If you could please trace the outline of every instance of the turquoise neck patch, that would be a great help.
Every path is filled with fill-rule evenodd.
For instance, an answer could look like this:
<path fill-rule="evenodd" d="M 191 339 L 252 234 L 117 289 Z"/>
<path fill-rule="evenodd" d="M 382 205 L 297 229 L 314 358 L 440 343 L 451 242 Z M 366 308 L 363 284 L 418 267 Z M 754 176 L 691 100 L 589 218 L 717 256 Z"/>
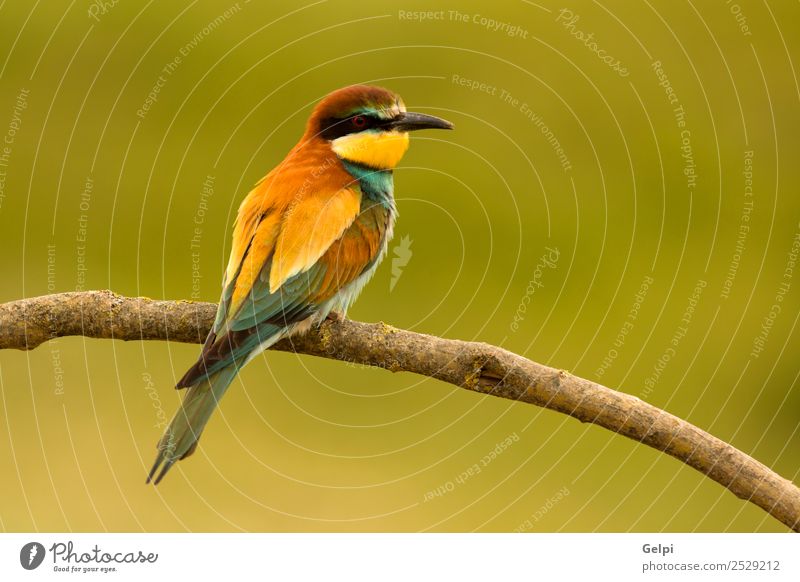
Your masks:
<path fill-rule="evenodd" d="M 393 175 L 391 170 L 382 170 L 368 167 L 364 165 L 341 159 L 343 166 L 354 179 L 358 180 L 363 194 L 373 203 L 377 202 L 386 207 L 394 209 L 393 186 Z"/>

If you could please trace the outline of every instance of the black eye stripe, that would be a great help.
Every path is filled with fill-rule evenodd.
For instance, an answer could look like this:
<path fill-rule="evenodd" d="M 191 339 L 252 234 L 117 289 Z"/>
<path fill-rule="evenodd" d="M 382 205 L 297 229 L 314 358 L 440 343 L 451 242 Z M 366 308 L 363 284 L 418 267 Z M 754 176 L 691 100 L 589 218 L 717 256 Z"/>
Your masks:
<path fill-rule="evenodd" d="M 343 118 L 327 118 L 322 120 L 320 126 L 320 136 L 325 139 L 332 140 L 342 136 L 367 130 L 372 128 L 381 127 L 389 123 L 391 120 L 386 120 L 367 114 L 357 114 Z M 357 125 L 353 120 L 357 117 L 363 119 L 363 124 Z"/>

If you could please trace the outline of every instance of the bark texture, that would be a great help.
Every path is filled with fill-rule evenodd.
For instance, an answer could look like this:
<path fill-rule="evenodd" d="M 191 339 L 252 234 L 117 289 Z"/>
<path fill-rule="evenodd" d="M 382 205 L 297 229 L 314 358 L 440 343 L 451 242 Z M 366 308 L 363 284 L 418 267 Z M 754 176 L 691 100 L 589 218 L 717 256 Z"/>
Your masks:
<path fill-rule="evenodd" d="M 539 364 L 500 348 L 488 344 L 445 339 L 398 329 L 382 323 L 366 323 L 342 320 L 328 321 L 303 336 L 283 341 L 271 348 L 384 368 L 393 372 L 410 372 L 438 379 L 468 390 L 532 404 L 569 415 L 581 421 L 595 424 L 671 455 L 724 486 L 737 496 L 758 506 L 796 532 L 800 532 L 800 489 L 748 455 L 697 427 L 633 396 L 550 367 Z M 0 304 L 0 349 L 32 349 L 52 338 L 73 335 L 124 340 L 162 340 L 202 343 L 214 319 L 216 304 L 185 301 L 160 301 L 142 297 L 127 298 L 105 290 L 55 294 Z"/>

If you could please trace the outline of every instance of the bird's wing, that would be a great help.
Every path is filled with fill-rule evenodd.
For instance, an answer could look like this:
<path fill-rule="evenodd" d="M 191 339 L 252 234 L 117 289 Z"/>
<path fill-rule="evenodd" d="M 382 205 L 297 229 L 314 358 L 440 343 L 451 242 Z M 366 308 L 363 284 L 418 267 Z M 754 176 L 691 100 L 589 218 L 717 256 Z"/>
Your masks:
<path fill-rule="evenodd" d="M 215 322 L 198 361 L 178 383 L 178 387 L 191 386 L 214 372 L 233 363 L 242 365 L 250 352 L 263 342 L 277 341 L 288 326 L 308 318 L 343 285 L 353 280 L 374 259 L 377 233 L 363 238 L 358 227 L 351 235 L 344 235 L 360 214 L 361 192 L 357 185 L 336 189 L 319 189 L 314 192 L 295 192 L 291 198 L 284 192 L 270 192 L 270 202 L 244 201 L 234 233 L 234 243 Z"/>

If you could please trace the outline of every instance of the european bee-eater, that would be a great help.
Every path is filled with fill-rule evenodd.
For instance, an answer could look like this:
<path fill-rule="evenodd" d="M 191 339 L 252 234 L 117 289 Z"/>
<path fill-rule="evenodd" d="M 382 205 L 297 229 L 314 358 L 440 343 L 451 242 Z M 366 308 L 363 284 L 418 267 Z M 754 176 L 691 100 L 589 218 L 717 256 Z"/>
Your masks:
<path fill-rule="evenodd" d="M 262 179 L 241 203 L 235 223 L 231 255 L 223 279 L 222 294 L 214 323 L 197 361 L 177 383 L 177 388 L 189 388 L 179 409 L 158 444 L 158 455 L 147 479 L 148 484 L 161 466 L 154 484 L 158 484 L 175 462 L 192 454 L 208 420 L 240 368 L 278 340 L 305 331 L 332 315 L 344 315 L 384 257 L 397 214 L 393 193 L 393 170 L 409 147 L 408 131 L 428 128 L 451 129 L 453 124 L 430 115 L 407 112 L 400 97 L 387 89 L 356 84 L 331 93 L 317 104 L 307 123 L 304 135 L 282 162 Z"/>

